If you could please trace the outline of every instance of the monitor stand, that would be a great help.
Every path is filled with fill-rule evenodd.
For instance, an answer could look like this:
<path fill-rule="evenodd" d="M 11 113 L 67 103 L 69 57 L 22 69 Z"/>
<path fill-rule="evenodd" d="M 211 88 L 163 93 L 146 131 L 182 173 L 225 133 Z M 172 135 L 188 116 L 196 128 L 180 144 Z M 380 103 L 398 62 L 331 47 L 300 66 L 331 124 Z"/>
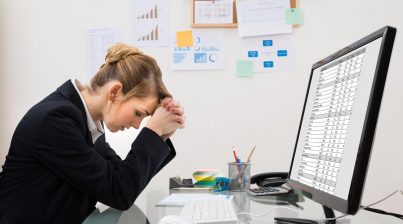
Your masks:
<path fill-rule="evenodd" d="M 277 221 L 277 223 L 286 223 L 305 224 L 318 224 L 318 222 L 316 221 L 311 220 L 307 219 L 293 218 L 280 217 L 276 217 L 273 219 Z M 329 218 L 335 218 L 335 215 L 333 210 L 323 205 L 323 209 L 325 214 L 326 219 Z M 336 220 L 328 220 L 323 223 L 330 224 L 335 224 L 336 222 Z"/>

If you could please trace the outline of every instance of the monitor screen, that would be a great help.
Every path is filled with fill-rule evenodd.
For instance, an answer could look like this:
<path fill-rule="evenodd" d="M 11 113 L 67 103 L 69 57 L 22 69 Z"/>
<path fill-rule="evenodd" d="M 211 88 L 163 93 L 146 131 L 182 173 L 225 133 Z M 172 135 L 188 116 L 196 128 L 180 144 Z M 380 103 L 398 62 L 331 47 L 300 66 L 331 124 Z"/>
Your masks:
<path fill-rule="evenodd" d="M 396 30 L 390 27 L 385 27 L 326 58 L 313 65 L 298 133 L 288 183 L 293 188 L 299 190 L 310 198 L 330 208 L 353 215 L 359 207 L 374 134 L 385 81 Z"/>

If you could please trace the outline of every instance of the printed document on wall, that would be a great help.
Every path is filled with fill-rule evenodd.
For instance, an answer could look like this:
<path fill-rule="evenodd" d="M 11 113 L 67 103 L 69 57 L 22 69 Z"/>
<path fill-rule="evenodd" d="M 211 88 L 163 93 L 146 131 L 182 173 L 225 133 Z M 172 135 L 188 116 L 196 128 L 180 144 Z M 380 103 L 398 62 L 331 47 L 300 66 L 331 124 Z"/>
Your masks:
<path fill-rule="evenodd" d="M 257 37 L 243 38 L 241 42 L 241 58 L 245 60 L 253 61 L 253 72 L 269 72 L 273 71 L 277 72 L 288 71 L 292 71 L 295 66 L 295 52 L 293 44 L 293 35 L 277 35 L 273 36 L 267 36 Z"/>
<path fill-rule="evenodd" d="M 169 21 L 169 9 L 168 0 L 134 0 L 134 38 L 134 43 L 136 47 L 158 46 L 169 46 L 169 35 L 168 31 Z"/>
<path fill-rule="evenodd" d="M 290 8 L 290 0 L 237 0 L 236 5 L 237 3 L 238 28 L 239 36 L 243 37 L 268 35 L 277 34 L 292 33 L 292 25 L 287 24 L 286 17 L 286 10 Z"/>
<path fill-rule="evenodd" d="M 118 42 L 122 41 L 122 31 L 117 28 L 96 28 L 87 30 L 87 39 L 88 71 L 88 78 L 92 77 L 99 69 L 102 64 L 104 63 L 106 54 L 109 47 Z"/>
<path fill-rule="evenodd" d="M 223 57 L 222 42 L 222 31 L 215 30 L 193 29 L 193 46 L 189 47 L 178 47 L 176 38 L 172 41 L 171 46 L 171 61 L 170 66 L 171 70 L 220 70 L 224 69 Z"/>

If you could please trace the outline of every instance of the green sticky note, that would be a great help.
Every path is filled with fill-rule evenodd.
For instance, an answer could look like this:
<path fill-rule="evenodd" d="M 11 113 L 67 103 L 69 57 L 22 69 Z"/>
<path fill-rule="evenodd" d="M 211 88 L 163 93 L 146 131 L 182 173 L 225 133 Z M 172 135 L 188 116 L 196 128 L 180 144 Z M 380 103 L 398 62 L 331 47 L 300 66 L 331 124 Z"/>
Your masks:
<path fill-rule="evenodd" d="M 294 25 L 302 25 L 303 23 L 303 14 L 302 9 L 298 8 L 289 8 L 291 9 L 286 9 L 286 18 L 287 24 Z"/>
<path fill-rule="evenodd" d="M 237 63 L 237 72 L 236 72 L 238 77 L 249 77 L 253 76 L 253 62 L 248 60 L 238 60 Z"/>

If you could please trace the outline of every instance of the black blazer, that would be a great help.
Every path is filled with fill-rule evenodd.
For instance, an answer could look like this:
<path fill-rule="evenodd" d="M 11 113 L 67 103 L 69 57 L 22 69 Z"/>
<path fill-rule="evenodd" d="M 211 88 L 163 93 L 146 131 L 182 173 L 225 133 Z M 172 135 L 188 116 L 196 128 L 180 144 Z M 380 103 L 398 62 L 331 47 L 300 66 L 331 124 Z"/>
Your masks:
<path fill-rule="evenodd" d="M 123 161 L 105 141 L 105 135 L 101 136 L 94 145 L 88 128 L 85 110 L 79 95 L 70 80 L 28 111 L 18 125 L 13 135 L 9 151 L 0 178 L 0 224 L 2 219 L 13 220 L 17 223 L 43 224 L 47 223 L 68 224 L 81 223 L 95 208 L 95 203 L 99 201 L 116 209 L 125 210 L 129 208 L 154 175 L 170 161 L 176 154 L 175 149 L 169 139 L 165 143 L 158 134 L 147 128 L 143 128 L 131 146 L 131 150 Z"/>

